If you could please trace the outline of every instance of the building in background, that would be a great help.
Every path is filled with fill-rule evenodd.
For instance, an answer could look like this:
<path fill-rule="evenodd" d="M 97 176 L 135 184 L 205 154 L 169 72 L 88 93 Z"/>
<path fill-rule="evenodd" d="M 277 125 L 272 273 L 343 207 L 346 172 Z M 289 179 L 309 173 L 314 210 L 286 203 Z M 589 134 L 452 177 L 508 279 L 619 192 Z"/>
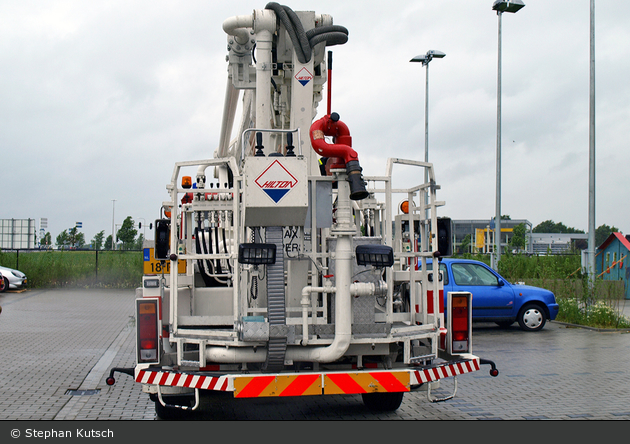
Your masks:
<path fill-rule="evenodd" d="M 453 251 L 459 253 L 493 253 L 495 244 L 494 239 L 494 219 L 484 219 L 480 220 L 452 220 L 453 234 Z M 520 224 L 524 224 L 526 229 L 526 243 L 524 251 L 531 252 L 527 249 L 531 246 L 527 244 L 528 235 L 531 235 L 532 225 L 528 220 L 514 220 L 502 219 L 501 224 L 501 244 L 502 252 L 505 252 L 508 247 L 514 228 Z M 468 242 L 465 241 L 467 236 L 470 236 Z"/>
<path fill-rule="evenodd" d="M 616 281 L 623 281 L 624 289 L 625 299 L 630 299 L 630 289 L 628 283 L 630 279 L 630 270 L 628 267 L 628 256 L 630 252 L 630 235 L 625 236 L 619 232 L 614 232 L 597 248 L 596 255 L 596 272 L 597 276 L 605 280 Z"/>

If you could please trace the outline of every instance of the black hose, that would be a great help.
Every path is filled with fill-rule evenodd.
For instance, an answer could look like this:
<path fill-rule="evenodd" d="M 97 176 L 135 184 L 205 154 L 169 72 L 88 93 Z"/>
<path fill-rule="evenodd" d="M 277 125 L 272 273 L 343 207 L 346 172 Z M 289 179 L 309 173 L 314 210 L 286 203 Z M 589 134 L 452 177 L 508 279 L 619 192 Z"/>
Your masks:
<path fill-rule="evenodd" d="M 228 253 L 226 239 L 225 228 L 222 229 L 222 235 L 224 248 L 224 252 L 227 256 Z M 228 266 L 228 269 L 230 274 L 232 273 L 232 269 L 230 264 L 229 257 L 226 261 Z"/>
<path fill-rule="evenodd" d="M 322 42 L 326 42 L 326 46 L 332 46 L 340 44 L 345 44 L 348 40 L 348 31 L 346 27 L 335 25 L 325 26 L 314 28 L 306 32 L 307 37 L 309 41 L 310 46 L 313 47 Z"/>
<path fill-rule="evenodd" d="M 294 46 L 298 59 L 302 64 L 309 63 L 311 56 L 311 49 L 306 34 L 298 17 L 290 8 L 281 5 L 275 2 L 271 2 L 266 5 L 265 9 L 269 9 L 274 11 L 286 29 Z"/>
<path fill-rule="evenodd" d="M 295 12 L 288 7 L 279 4 L 275 2 L 271 2 L 266 5 L 265 9 L 269 9 L 274 11 L 286 29 L 294 46 L 298 60 L 303 64 L 308 63 L 311 58 L 313 47 L 320 43 L 325 42 L 327 46 L 332 46 L 348 42 L 348 31 L 345 27 L 336 25 L 324 26 L 305 31 L 299 18 Z"/>
<path fill-rule="evenodd" d="M 216 252 L 218 255 L 220 251 L 219 242 L 218 231 L 218 227 L 216 228 L 215 229 L 215 236 L 216 248 Z M 216 263 L 217 270 L 216 270 L 218 274 L 222 274 L 220 259 L 218 259 Z M 210 241 L 211 242 L 212 242 L 211 238 Z"/>

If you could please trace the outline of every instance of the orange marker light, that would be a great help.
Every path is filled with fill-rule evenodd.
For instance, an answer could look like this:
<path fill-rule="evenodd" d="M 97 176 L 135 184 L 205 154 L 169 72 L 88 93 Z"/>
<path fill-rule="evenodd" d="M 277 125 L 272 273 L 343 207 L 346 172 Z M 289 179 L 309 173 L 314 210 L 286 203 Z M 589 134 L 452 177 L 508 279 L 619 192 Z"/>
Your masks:
<path fill-rule="evenodd" d="M 403 213 L 408 214 L 409 212 L 409 201 L 405 200 L 400 205 L 400 209 Z"/>

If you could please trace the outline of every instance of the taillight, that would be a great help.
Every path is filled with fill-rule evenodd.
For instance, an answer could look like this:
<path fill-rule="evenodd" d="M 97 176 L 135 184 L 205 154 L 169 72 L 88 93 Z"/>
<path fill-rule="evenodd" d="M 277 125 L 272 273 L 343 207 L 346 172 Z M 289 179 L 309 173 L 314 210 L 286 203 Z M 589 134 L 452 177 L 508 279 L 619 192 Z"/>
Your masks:
<path fill-rule="evenodd" d="M 138 363 L 159 363 L 159 299 L 137 299 L 136 304 L 137 334 L 137 357 Z"/>
<path fill-rule="evenodd" d="M 451 354 L 471 353 L 472 349 L 471 345 L 472 333 L 472 305 L 471 307 L 472 294 L 468 292 L 448 292 L 448 315 L 447 313 L 448 330 L 447 351 Z"/>

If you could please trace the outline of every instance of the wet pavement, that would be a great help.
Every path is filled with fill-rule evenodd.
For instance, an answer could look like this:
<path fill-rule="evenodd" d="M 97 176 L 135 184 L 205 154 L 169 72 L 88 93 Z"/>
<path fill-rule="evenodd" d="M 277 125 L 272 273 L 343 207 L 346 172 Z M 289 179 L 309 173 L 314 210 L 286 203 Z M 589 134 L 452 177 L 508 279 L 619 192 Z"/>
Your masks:
<path fill-rule="evenodd" d="M 488 374 L 489 366 L 482 366 L 481 371 L 458 377 L 456 398 L 445 402 L 430 403 L 424 391 L 406 394 L 401 407 L 394 413 L 372 413 L 364 407 L 359 396 L 322 396 L 275 399 L 234 399 L 223 394 L 202 397 L 202 411 L 189 419 L 206 420 L 576 420 L 630 420 L 630 333 L 623 331 L 599 331 L 550 322 L 540 333 L 521 332 L 516 324 L 505 330 L 491 324 L 475 324 L 473 335 L 473 353 L 496 363 L 500 373 L 495 379 Z M 1 420 L 156 420 L 154 405 L 130 376 L 117 374 L 115 386 L 107 386 L 105 380 L 111 367 L 132 367 L 134 363 L 134 291 L 130 290 L 33 290 L 0 293 L 0 359 L 4 365 L 0 377 Z M 449 377 L 433 395 L 444 396 L 453 390 L 453 379 Z M 630 316 L 630 301 L 626 301 L 625 312 Z"/>

